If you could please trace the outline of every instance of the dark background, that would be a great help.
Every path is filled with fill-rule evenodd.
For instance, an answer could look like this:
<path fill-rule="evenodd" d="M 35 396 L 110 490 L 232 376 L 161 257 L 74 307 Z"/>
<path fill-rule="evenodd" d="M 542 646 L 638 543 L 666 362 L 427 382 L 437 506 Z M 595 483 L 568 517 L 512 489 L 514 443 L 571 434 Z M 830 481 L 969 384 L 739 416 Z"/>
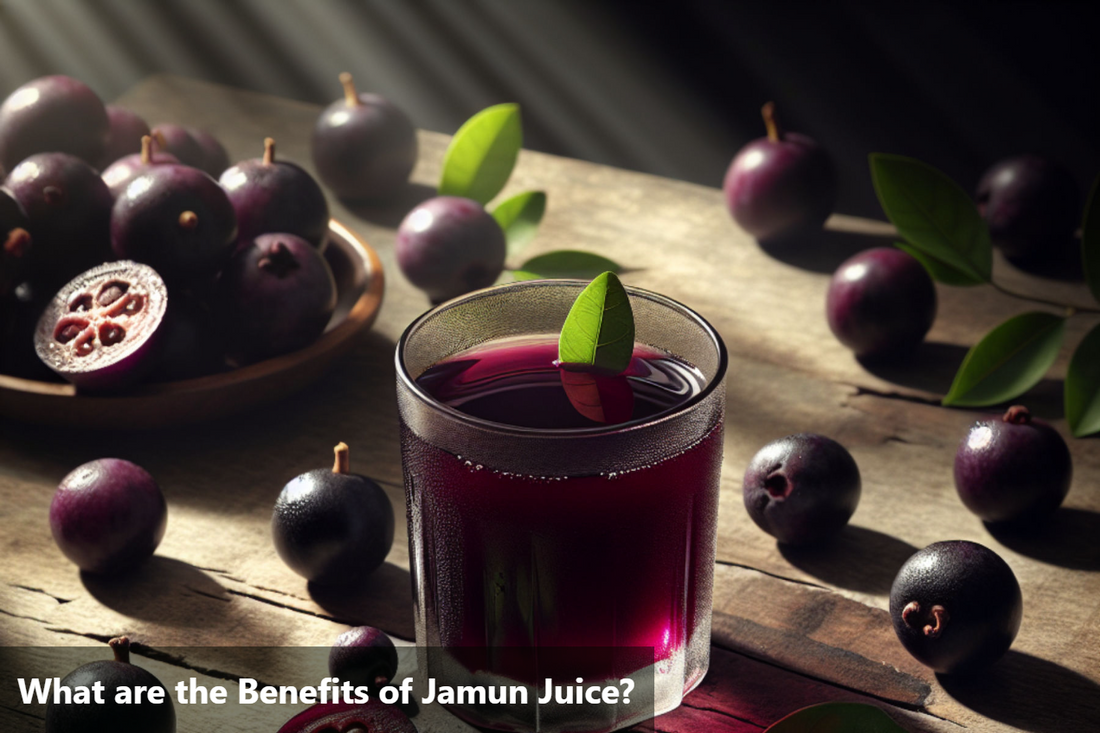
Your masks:
<path fill-rule="evenodd" d="M 1084 190 L 1100 170 L 1099 29 L 1090 4 L 1045 2 L 877 3 L 594 0 L 0 0 L 0 95 L 47 72 L 81 77 L 109 101 L 151 72 L 168 71 L 321 104 L 339 98 L 338 71 L 352 71 L 361 90 L 380 92 L 404 108 L 419 127 L 451 133 L 476 110 L 500 101 L 517 101 L 523 106 L 526 147 L 717 186 L 737 148 L 763 133 L 758 108 L 771 98 L 785 127 L 811 135 L 827 146 L 840 165 L 842 188 L 838 211 L 882 218 L 867 175 L 866 153 L 879 151 L 909 154 L 939 167 L 971 190 L 984 169 L 999 158 L 1027 151 L 1046 153 L 1069 167 Z"/>

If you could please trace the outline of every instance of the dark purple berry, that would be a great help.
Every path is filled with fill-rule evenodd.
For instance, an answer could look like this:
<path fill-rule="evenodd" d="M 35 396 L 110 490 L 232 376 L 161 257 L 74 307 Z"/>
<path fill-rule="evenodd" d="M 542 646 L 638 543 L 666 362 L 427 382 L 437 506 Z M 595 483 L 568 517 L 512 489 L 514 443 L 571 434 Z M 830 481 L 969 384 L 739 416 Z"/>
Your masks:
<path fill-rule="evenodd" d="M 35 349 L 40 360 L 60 376 L 84 390 L 113 390 L 138 382 L 156 362 L 161 329 L 169 298 L 164 283 L 153 268 L 130 261 L 117 261 L 104 264 L 83 273 L 62 288 L 51 301 L 39 319 L 35 333 Z"/>
<path fill-rule="evenodd" d="M 774 105 L 769 102 L 762 110 L 767 130 L 767 137 L 754 140 L 741 149 L 727 170 L 723 187 L 729 211 L 740 226 L 759 240 L 779 239 L 791 234 L 820 227 L 832 212 L 836 198 L 836 172 L 830 157 L 820 145 L 804 134 L 781 132 L 774 119 Z"/>
<path fill-rule="evenodd" d="M 147 134 L 140 139 L 140 151 L 136 154 L 125 155 L 117 159 L 103 170 L 101 176 L 111 194 L 112 199 L 117 199 L 131 181 L 138 175 L 153 165 L 168 164 L 179 164 L 179 160 L 174 155 L 156 149 L 156 140 Z"/>
<path fill-rule="evenodd" d="M 104 458 L 81 465 L 63 479 L 54 495 L 50 509 L 50 527 L 55 540 L 63 553 L 83 570 L 96 573 L 113 573 L 133 567 L 151 557 L 164 535 L 167 518 L 166 502 L 157 484 L 149 473 L 131 462 L 114 458 Z"/>
<path fill-rule="evenodd" d="M 197 169 L 184 165 L 158 164 L 140 172 L 118 196 L 111 213 L 111 244 L 117 257 L 143 262 L 155 268 L 164 280 L 174 285 L 189 285 L 213 276 L 227 263 L 235 247 L 237 226 L 234 210 L 224 191 L 212 177 Z"/>
<path fill-rule="evenodd" d="M 364 476 L 349 473 L 347 445 L 341 443 L 335 448 L 336 460 L 333 469 L 318 469 L 298 476 L 284 487 L 275 505 L 272 520 L 272 533 L 277 552 L 290 568 L 310 581 L 324 585 L 346 585 L 360 582 L 382 564 L 392 545 L 395 523 L 392 504 L 382 488 L 374 481 Z"/>
<path fill-rule="evenodd" d="M 114 660 L 90 662 L 74 670 L 60 681 L 60 686 L 72 689 L 83 687 L 90 689 L 97 684 L 102 685 L 101 694 L 105 704 L 81 703 L 75 701 L 56 704 L 51 700 L 46 709 L 44 733 L 106 733 L 116 731 L 129 731 L 144 733 L 175 733 L 176 719 L 171 694 L 153 674 L 130 663 L 130 643 L 127 637 L 110 639 L 109 645 L 114 653 Z M 138 687 L 143 687 L 140 702 L 116 703 L 116 695 L 125 687 L 132 702 Z M 150 699 L 150 694 L 157 695 L 158 703 Z"/>
<path fill-rule="evenodd" d="M 35 336 L 38 320 L 49 301 L 47 296 L 40 295 L 41 289 L 26 281 L 15 287 L 7 301 L 0 301 L 0 373 L 34 381 L 65 382 L 38 358 L 35 348 Z"/>
<path fill-rule="evenodd" d="M 104 171 L 110 164 L 127 155 L 140 153 L 142 148 L 142 138 L 150 134 L 150 129 L 145 120 L 135 113 L 125 108 L 113 105 L 107 105 L 106 110 L 109 121 L 109 131 L 104 153 L 100 158 L 96 166 L 99 170 Z"/>
<path fill-rule="evenodd" d="M 249 363 L 302 348 L 314 342 L 323 332 L 336 307 L 337 292 L 334 276 L 323 256 L 309 243 L 295 235 L 276 233 L 259 236 L 234 256 L 219 278 L 215 297 L 215 311 L 224 328 L 227 349 L 231 357 L 239 363 Z"/>
<path fill-rule="evenodd" d="M 200 144 L 194 137 L 189 128 L 175 123 L 159 123 L 152 128 L 151 135 L 158 140 L 158 148 L 175 156 L 183 165 L 201 169 L 202 164 L 206 162 L 206 154 Z"/>
<path fill-rule="evenodd" d="M 319 247 L 327 234 L 329 221 L 329 211 L 323 192 L 309 173 L 293 163 L 275 160 L 275 140 L 266 137 L 264 157 L 240 162 L 224 171 L 219 182 L 226 191 L 235 209 L 239 228 L 238 237 L 243 247 L 258 235 L 277 232 L 293 234 Z"/>
<path fill-rule="evenodd" d="M 382 703 L 372 698 L 370 702 L 359 705 L 351 703 L 319 704 L 313 706 L 295 716 L 281 727 L 277 733 L 334 733 L 338 731 L 342 733 L 417 733 L 417 729 L 403 712 L 394 706 Z"/>
<path fill-rule="evenodd" d="M 10 172 L 4 184 L 26 213 L 29 229 L 34 245 L 30 266 L 32 279 L 47 286 L 56 286 L 67 281 L 86 269 L 110 259 L 109 228 L 111 209 L 111 195 L 98 173 L 82 159 L 63 153 L 39 153 L 26 158 Z"/>
<path fill-rule="evenodd" d="M 390 196 L 405 185 L 417 160 L 418 144 L 415 128 L 403 111 L 381 96 L 366 93 L 357 94 L 350 74 L 342 73 L 340 79 L 346 95 L 325 109 L 317 120 L 312 137 L 312 154 L 314 165 L 322 182 L 338 196 L 351 199 L 368 199 Z"/>
<path fill-rule="evenodd" d="M 0 301 L 12 295 L 16 287 L 24 281 L 29 275 L 33 244 L 29 231 L 29 223 L 21 205 L 6 191 L 0 188 Z"/>
<path fill-rule="evenodd" d="M 1072 235 L 1081 222 L 1081 192 L 1075 180 L 1067 170 L 1052 160 L 1036 155 L 1024 155 L 998 162 L 984 174 L 977 188 L 977 204 L 988 225 L 992 242 L 1009 258 L 1020 263 L 1059 262 L 1079 255 Z"/>
<path fill-rule="evenodd" d="M 390 638 L 381 630 L 368 626 L 361 626 L 350 629 L 339 636 L 331 649 L 329 657 L 329 674 L 343 681 L 349 681 L 354 686 L 368 687 L 372 697 L 377 697 L 377 690 L 393 681 L 396 676 L 399 662 L 396 648 Z"/>
<path fill-rule="evenodd" d="M 165 318 L 162 340 L 157 361 L 149 377 L 149 381 L 174 381 L 202 377 L 224 371 L 228 368 L 225 362 L 222 335 L 215 325 L 216 321 L 213 313 L 193 297 L 175 293 Z"/>
<path fill-rule="evenodd" d="M 0 106 L 0 167 L 11 172 L 20 162 L 35 153 L 54 152 L 65 153 L 78 157 L 90 165 L 97 164 L 104 151 L 109 127 L 108 115 L 101 100 L 88 86 L 68 76 L 55 75 L 38 78 L 23 85 L 9 95 Z"/>
<path fill-rule="evenodd" d="M 1012 406 L 1002 418 L 979 421 L 972 426 L 957 450 L 954 466 L 955 484 L 961 500 L 968 509 L 986 522 L 1035 522 L 1049 515 L 1060 506 L 1069 490 L 1072 478 L 1072 461 L 1066 442 L 1058 432 L 1047 423 L 1031 417 L 1027 409 L 1021 406 Z"/>
<path fill-rule="evenodd" d="M 188 127 L 187 130 L 197 144 L 202 154 L 199 164 L 196 166 L 213 177 L 218 178 L 224 170 L 229 167 L 229 159 L 228 154 L 223 145 L 209 132 L 200 128 Z"/>
<path fill-rule="evenodd" d="M 996 553 L 977 543 L 966 541 L 936 542 L 915 553 L 902 567 L 895 578 L 890 595 L 890 611 L 895 631 L 903 646 L 919 661 L 937 672 L 950 673 L 971 671 L 988 665 L 1000 658 L 1009 648 L 1017 633 L 1022 617 L 1022 599 L 1020 587 L 1011 569 Z"/>
<path fill-rule="evenodd" d="M 426 292 L 434 304 L 476 289 L 492 285 L 503 270 L 506 248 L 504 234 L 496 220 L 476 201 L 462 197 L 440 196 L 428 200 L 415 207 L 402 221 L 397 231 L 396 257 L 402 271 L 412 284 Z"/>
<path fill-rule="evenodd" d="M 916 259 L 899 249 L 882 246 L 862 252 L 842 263 L 833 276 L 828 289 L 826 308 L 829 327 L 837 338 L 859 357 L 878 357 L 905 353 L 921 343 L 935 320 L 937 301 L 935 288 L 926 270 Z"/>
<path fill-rule="evenodd" d="M 837 533 L 845 526 L 857 507 L 861 492 L 860 474 L 854 459 L 843 446 L 824 436 L 805 433 L 788 436 L 767 444 L 752 459 L 745 473 L 743 485 L 744 502 L 750 516 L 757 525 L 783 543 L 794 545 L 811 543 Z"/>

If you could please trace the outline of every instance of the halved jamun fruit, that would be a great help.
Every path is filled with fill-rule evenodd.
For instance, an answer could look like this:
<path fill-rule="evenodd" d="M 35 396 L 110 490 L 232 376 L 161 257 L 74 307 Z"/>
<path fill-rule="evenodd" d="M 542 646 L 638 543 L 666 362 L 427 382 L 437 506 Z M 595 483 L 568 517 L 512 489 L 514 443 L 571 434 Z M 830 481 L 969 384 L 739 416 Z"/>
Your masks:
<path fill-rule="evenodd" d="M 139 380 L 155 361 L 160 331 L 168 303 L 166 286 L 153 268 L 131 261 L 116 261 L 99 266 L 80 275 L 61 289 L 46 308 L 38 322 L 35 335 L 35 347 L 39 358 L 56 373 L 82 390 L 107 390 L 120 388 Z"/>

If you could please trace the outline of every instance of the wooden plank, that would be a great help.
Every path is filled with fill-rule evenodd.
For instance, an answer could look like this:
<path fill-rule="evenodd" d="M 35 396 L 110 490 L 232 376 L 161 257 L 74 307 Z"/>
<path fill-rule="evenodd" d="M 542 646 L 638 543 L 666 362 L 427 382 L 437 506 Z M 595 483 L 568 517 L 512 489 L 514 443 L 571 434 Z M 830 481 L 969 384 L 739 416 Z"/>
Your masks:
<path fill-rule="evenodd" d="M 731 356 L 716 575 L 715 661 L 704 683 L 679 710 L 642 728 L 648 730 L 758 730 L 798 707 L 831 699 L 863 699 L 880 704 L 911 730 L 1085 730 L 1100 724 L 1100 545 L 1100 454 L 1092 440 L 1069 440 L 1076 477 L 1065 508 L 1035 537 L 993 533 L 962 508 L 954 492 L 950 468 L 956 445 L 979 412 L 937 407 L 966 348 L 994 324 L 1031 307 L 990 290 L 939 288 L 940 316 L 925 346 L 901 365 L 865 367 L 829 334 L 822 311 L 829 273 L 848 254 L 889 240 L 889 226 L 837 215 L 827 231 L 793 248 L 764 250 L 733 225 L 715 189 L 524 151 L 505 195 L 536 187 L 549 192 L 548 215 L 528 255 L 565 247 L 594 250 L 628 265 L 627 282 L 668 294 L 705 314 L 726 340 Z M 287 400 L 199 429 L 135 433 L 105 417 L 82 431 L 57 431 L 0 422 L 0 644 L 51 644 L 125 632 L 151 647 L 218 645 L 327 645 L 349 623 L 372 623 L 405 640 L 412 637 L 411 594 L 403 522 L 387 563 L 367 586 L 347 592 L 309 588 L 274 556 L 269 535 L 270 510 L 282 485 L 296 474 L 328 463 L 335 441 L 351 444 L 353 469 L 380 480 L 400 516 L 403 504 L 392 357 L 399 334 L 429 303 L 400 276 L 393 255 L 394 229 L 406 210 L 431 194 L 448 137 L 423 131 L 414 184 L 388 205 L 350 206 L 332 199 L 332 214 L 364 236 L 379 252 L 387 272 L 387 292 L 378 323 L 323 380 Z M 1024 587 L 1025 618 L 1013 651 L 986 675 L 967 684 L 937 678 L 911 659 L 894 639 L 884 609 L 896 569 L 916 549 L 942 539 L 970 539 L 988 545 L 1008 561 Z M 127 457 L 153 472 L 169 500 L 169 530 L 155 560 L 135 574 L 110 581 L 81 576 L 57 551 L 45 522 L 50 496 L 61 477 L 81 462 L 107 455 Z M 833 543 L 805 551 L 780 547 L 751 523 L 740 503 L 741 474 L 754 452 L 770 439 L 800 431 L 824 432 L 849 447 L 862 470 L 864 491 L 852 525 Z M 264 135 L 277 137 L 280 156 L 309 168 L 309 135 L 318 107 L 176 77 L 150 77 L 118 101 L 151 119 L 206 126 L 224 142 L 233 160 L 260 155 Z M 1059 397 L 1068 351 L 1025 403 L 1066 433 Z M 1088 302 L 1084 286 L 1027 278 L 998 259 L 996 276 L 1015 288 Z M 1072 343 L 1098 320 L 1084 316 L 1072 320 L 1066 340 Z M 0 727 L 19 714 L 0 709 Z"/>

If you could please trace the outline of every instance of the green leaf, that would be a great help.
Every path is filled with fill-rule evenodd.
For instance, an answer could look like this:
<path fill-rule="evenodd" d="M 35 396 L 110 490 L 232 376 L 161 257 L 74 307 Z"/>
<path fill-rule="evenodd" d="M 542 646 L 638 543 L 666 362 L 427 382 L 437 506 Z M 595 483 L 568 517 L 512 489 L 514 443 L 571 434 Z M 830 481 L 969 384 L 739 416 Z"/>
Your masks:
<path fill-rule="evenodd" d="M 1082 254 L 1086 280 L 1095 299 L 1100 303 L 1100 175 L 1093 185 L 1085 210 L 1084 219 L 1082 225 Z"/>
<path fill-rule="evenodd" d="M 573 304 L 564 322 L 559 340 L 559 358 L 563 365 L 578 367 L 593 367 L 595 371 L 614 374 L 624 371 L 629 365 L 633 351 L 635 330 L 632 311 L 628 296 L 618 277 L 613 272 L 605 272 L 597 277 L 582 291 Z"/>
<path fill-rule="evenodd" d="M 781 719 L 766 729 L 766 733 L 908 733 L 881 709 L 872 705 L 860 703 L 834 702 L 814 705 L 801 709 Z"/>
<path fill-rule="evenodd" d="M 622 269 L 619 264 L 609 259 L 593 253 L 575 250 L 557 250 L 528 259 L 514 275 L 518 279 L 591 279 L 604 272 L 619 273 Z"/>
<path fill-rule="evenodd" d="M 482 110 L 466 121 L 453 137 L 444 157 L 442 176 L 438 191 L 440 195 L 462 196 L 476 200 L 484 205 L 498 194 L 506 183 L 514 167 L 522 142 L 522 131 L 519 107 L 515 104 L 500 104 Z"/>
<path fill-rule="evenodd" d="M 993 329 L 967 353 L 948 393 L 942 400 L 944 405 L 969 406 L 988 406 L 1009 400 L 1027 391 L 1039 381 L 1054 362 L 1063 340 L 1065 325 L 1065 318 L 1042 312 L 1028 312 L 1012 318 Z"/>
<path fill-rule="evenodd" d="M 1069 364 L 1064 386 L 1065 414 L 1069 425 L 1075 437 L 1083 437 L 1100 431 L 1100 324 L 1098 324 L 1079 343 Z"/>
<path fill-rule="evenodd" d="M 536 234 L 546 208 L 546 194 L 541 191 L 528 191 L 506 199 L 493 209 L 492 214 L 505 233 L 509 256 L 518 253 Z"/>
<path fill-rule="evenodd" d="M 895 246 L 917 259 L 935 281 L 952 286 L 970 286 L 982 284 L 985 282 L 964 271 L 958 269 L 906 243 L 896 242 Z"/>
<path fill-rule="evenodd" d="M 875 153 L 870 156 L 873 183 L 883 210 L 905 240 L 915 248 L 980 282 L 990 282 L 992 270 L 992 249 L 988 229 L 967 193 L 951 179 L 933 167 L 911 158 L 901 156 Z"/>

